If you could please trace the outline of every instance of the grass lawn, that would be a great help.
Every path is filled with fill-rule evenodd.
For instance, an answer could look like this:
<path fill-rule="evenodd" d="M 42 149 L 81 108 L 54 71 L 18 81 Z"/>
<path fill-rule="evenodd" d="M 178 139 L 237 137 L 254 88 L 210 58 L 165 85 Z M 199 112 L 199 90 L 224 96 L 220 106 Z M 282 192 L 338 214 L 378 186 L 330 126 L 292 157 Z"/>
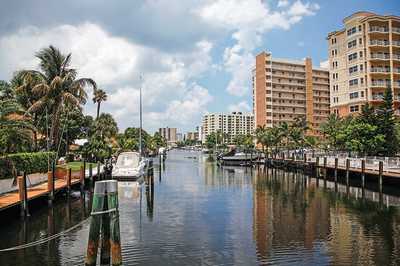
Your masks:
<path fill-rule="evenodd" d="M 79 171 L 81 166 L 83 166 L 83 162 L 69 162 L 68 164 L 67 162 L 67 167 L 72 169 L 72 171 Z M 88 163 L 87 161 L 86 165 L 86 169 L 90 169 L 89 168 L 91 164 L 94 169 L 95 167 L 96 169 L 97 165 L 96 163 Z"/>

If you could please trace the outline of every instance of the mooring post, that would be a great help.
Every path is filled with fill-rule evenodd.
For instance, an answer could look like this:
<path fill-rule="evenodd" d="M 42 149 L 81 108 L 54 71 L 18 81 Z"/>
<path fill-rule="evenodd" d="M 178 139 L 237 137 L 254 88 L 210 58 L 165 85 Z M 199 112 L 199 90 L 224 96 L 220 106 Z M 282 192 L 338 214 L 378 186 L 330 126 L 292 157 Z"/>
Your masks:
<path fill-rule="evenodd" d="M 350 169 L 349 171 L 350 165 L 350 160 L 348 157 L 346 160 L 346 186 L 349 187 L 349 173 Z"/>
<path fill-rule="evenodd" d="M 102 214 L 101 233 L 101 240 L 100 265 L 110 265 L 110 247 L 111 249 L 110 242 L 110 214 L 107 212 L 109 211 L 108 204 L 108 195 L 107 186 L 106 189 L 104 197 L 104 202 L 103 211 L 106 213 Z"/>
<path fill-rule="evenodd" d="M 19 195 L 19 196 L 21 207 L 21 216 L 29 216 L 28 205 L 28 195 L 27 190 L 28 190 L 27 186 L 26 177 L 26 171 L 25 173 L 24 171 L 22 176 L 18 176 Z"/>
<path fill-rule="evenodd" d="M 122 265 L 121 247 L 120 232 L 118 204 L 118 198 L 117 181 L 113 180 L 108 182 L 114 182 L 109 185 L 108 202 L 108 206 L 110 210 L 114 209 L 117 211 L 110 212 L 110 234 L 111 252 L 111 256 L 112 260 L 111 263 L 113 266 Z"/>
<path fill-rule="evenodd" d="M 382 194 L 383 190 L 383 161 L 379 161 L 379 191 L 380 195 Z"/>
<path fill-rule="evenodd" d="M 54 190 L 55 184 L 54 186 L 55 178 L 55 163 L 53 160 L 52 165 L 52 171 L 48 172 L 48 189 L 49 197 L 48 201 L 50 205 L 54 199 Z"/>
<path fill-rule="evenodd" d="M 71 183 L 72 173 L 72 169 L 70 168 L 68 168 L 67 178 L 66 182 L 67 180 L 67 184 L 68 194 L 70 194 L 71 190 Z"/>
<path fill-rule="evenodd" d="M 365 161 L 363 158 L 361 161 L 361 181 L 362 189 L 366 188 L 365 187 Z"/>
<path fill-rule="evenodd" d="M 324 163 L 323 161 L 324 167 L 323 165 L 324 169 L 324 178 L 326 181 L 327 175 L 327 158 L 325 155 L 324 159 Z"/>
<path fill-rule="evenodd" d="M 87 255 L 85 261 L 85 265 L 89 266 L 96 265 L 97 256 L 99 240 L 101 221 L 104 205 L 104 198 L 106 190 L 106 184 L 103 182 L 96 182 L 94 190 L 92 206 L 91 220 L 90 224 L 88 245 L 87 246 Z"/>
<path fill-rule="evenodd" d="M 334 180 L 336 184 L 337 182 L 338 168 L 338 159 L 339 158 L 335 157 L 334 176 Z"/>
<path fill-rule="evenodd" d="M 89 174 L 90 188 L 93 188 L 94 184 L 93 175 L 93 166 L 90 162 L 89 167 Z"/>
<path fill-rule="evenodd" d="M 319 158 L 317 155 L 316 160 L 316 176 L 318 180 L 319 178 Z"/>
<path fill-rule="evenodd" d="M 83 164 L 80 168 L 80 188 L 82 193 L 83 193 L 85 184 L 85 172 Z"/>

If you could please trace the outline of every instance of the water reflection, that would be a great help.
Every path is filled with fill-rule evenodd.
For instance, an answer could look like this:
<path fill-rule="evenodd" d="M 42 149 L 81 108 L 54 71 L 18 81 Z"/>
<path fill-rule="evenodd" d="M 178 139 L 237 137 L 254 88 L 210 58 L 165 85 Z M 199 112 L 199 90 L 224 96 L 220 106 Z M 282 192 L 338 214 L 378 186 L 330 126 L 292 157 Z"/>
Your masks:
<path fill-rule="evenodd" d="M 120 216 L 123 265 L 266 265 L 349 265 L 353 264 L 372 265 L 400 265 L 400 230 L 399 199 L 395 194 L 383 195 L 380 202 L 378 191 L 371 188 L 348 187 L 344 184 L 310 177 L 299 173 L 274 169 L 230 167 L 219 167 L 205 156 L 174 151 L 170 153 L 164 165 L 155 164 L 153 177 L 131 183 L 119 183 Z M 90 212 L 92 197 L 88 194 L 81 198 L 78 192 L 68 200 L 55 203 L 52 208 L 44 208 L 32 211 L 32 216 L 26 220 L 4 225 L 0 231 L 0 248 L 26 243 L 66 229 L 86 220 Z M 34 248 L 7 253 L 0 253 L 0 265 L 33 265 L 39 261 L 49 265 L 82 265 L 86 248 L 89 224 L 84 222 L 81 227 L 62 237 Z"/>

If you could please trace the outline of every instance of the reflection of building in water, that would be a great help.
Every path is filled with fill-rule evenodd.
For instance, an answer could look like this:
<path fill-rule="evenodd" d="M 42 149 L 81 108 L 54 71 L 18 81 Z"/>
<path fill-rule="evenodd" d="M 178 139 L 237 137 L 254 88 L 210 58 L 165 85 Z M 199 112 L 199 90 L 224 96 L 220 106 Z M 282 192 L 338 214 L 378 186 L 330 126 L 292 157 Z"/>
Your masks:
<path fill-rule="evenodd" d="M 312 249 L 316 240 L 325 239 L 329 232 L 329 208 L 328 201 L 321 196 L 319 191 L 315 191 L 312 187 L 305 191 L 303 179 L 290 173 L 274 170 L 275 177 L 261 173 L 256 173 L 255 177 L 253 207 L 253 230 L 254 238 L 257 248 L 257 252 L 260 263 L 266 262 L 273 252 L 273 248 L 280 249 L 284 247 L 289 247 L 294 250 L 297 248 L 303 248 Z"/>
<path fill-rule="evenodd" d="M 304 260 L 308 256 L 311 261 L 316 254 L 326 263 L 333 262 L 337 265 L 400 265 L 400 261 L 395 261 L 400 256 L 400 218 L 398 210 L 386 209 L 378 204 L 346 197 L 329 190 L 325 191 L 316 187 L 315 179 L 310 179 L 295 173 L 285 173 L 279 170 L 274 170 L 273 176 L 255 172 L 253 202 L 253 235 L 257 250 L 258 259 L 260 264 L 269 263 L 284 259 Z M 288 252 L 281 256 L 283 250 Z M 313 260 L 314 264 L 319 262 Z"/>

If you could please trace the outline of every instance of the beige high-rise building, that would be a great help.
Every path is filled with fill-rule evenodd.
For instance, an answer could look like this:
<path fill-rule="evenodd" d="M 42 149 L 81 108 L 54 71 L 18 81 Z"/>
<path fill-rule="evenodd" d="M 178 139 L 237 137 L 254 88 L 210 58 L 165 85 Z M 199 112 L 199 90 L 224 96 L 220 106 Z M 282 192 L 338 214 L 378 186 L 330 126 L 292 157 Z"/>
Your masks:
<path fill-rule="evenodd" d="M 255 118 L 255 127 L 262 126 L 271 127 L 276 126 L 283 122 L 292 123 L 296 117 L 304 117 L 313 130 L 309 132 L 317 135 L 319 126 L 326 120 L 330 113 L 329 94 L 329 73 L 327 69 L 312 66 L 312 61 L 309 57 L 302 61 L 273 58 L 271 53 L 267 52 L 263 52 L 256 56 L 256 65 L 253 71 L 253 106 Z"/>
<path fill-rule="evenodd" d="M 168 127 L 164 128 L 159 128 L 159 134 L 166 140 L 168 144 L 174 144 L 178 141 L 177 136 L 177 128 L 171 128 Z"/>
<path fill-rule="evenodd" d="M 383 16 L 368 12 L 357 12 L 343 19 L 344 28 L 332 32 L 328 34 L 329 59 L 331 87 L 331 107 L 332 111 L 340 116 L 345 116 L 352 113 L 357 113 L 361 111 L 363 105 L 367 102 L 373 105 L 379 104 L 382 100 L 385 89 L 390 86 L 393 91 L 395 107 L 398 111 L 400 101 L 400 17 L 396 16 Z"/>
<path fill-rule="evenodd" d="M 230 114 L 225 114 L 221 113 L 213 114 L 207 114 L 203 116 L 202 125 L 202 134 L 201 139 L 203 143 L 206 141 L 207 136 L 218 131 L 220 131 L 224 136 L 223 142 L 228 144 L 233 142 L 237 135 L 243 135 L 252 134 L 254 130 L 254 116 L 251 114 L 244 114 L 241 112 L 233 112 Z"/>

